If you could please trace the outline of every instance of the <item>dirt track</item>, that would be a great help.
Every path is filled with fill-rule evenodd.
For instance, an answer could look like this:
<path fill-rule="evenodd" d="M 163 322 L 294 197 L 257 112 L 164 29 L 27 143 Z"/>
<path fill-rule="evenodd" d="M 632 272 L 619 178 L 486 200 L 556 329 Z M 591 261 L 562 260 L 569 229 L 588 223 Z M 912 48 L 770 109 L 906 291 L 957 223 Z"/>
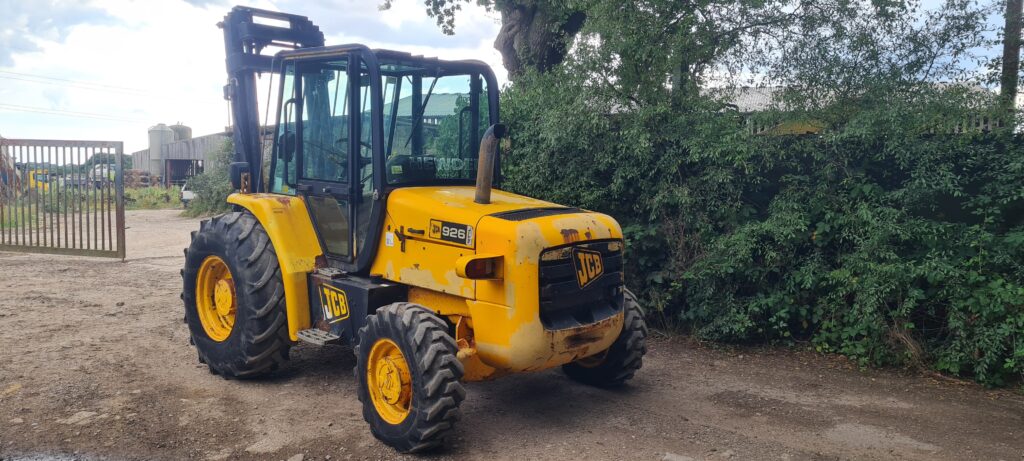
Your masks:
<path fill-rule="evenodd" d="M 178 217 L 176 211 L 128 212 L 128 261 L 0 253 L 0 458 L 59 459 L 287 459 L 301 453 L 305 459 L 391 459 L 399 456 L 370 436 L 354 394 L 351 350 L 341 347 L 297 346 L 290 368 L 276 377 L 259 381 L 227 381 L 209 374 L 189 346 L 179 298 L 182 251 L 197 221 Z M 779 350 L 715 350 L 682 340 L 654 339 L 643 369 L 625 390 L 605 391 L 574 384 L 556 370 L 470 385 L 455 446 L 433 458 L 512 459 L 987 459 L 1024 460 L 1024 397 L 1013 391 L 989 391 L 974 385 L 934 376 L 880 371 L 859 371 L 839 358 Z"/>

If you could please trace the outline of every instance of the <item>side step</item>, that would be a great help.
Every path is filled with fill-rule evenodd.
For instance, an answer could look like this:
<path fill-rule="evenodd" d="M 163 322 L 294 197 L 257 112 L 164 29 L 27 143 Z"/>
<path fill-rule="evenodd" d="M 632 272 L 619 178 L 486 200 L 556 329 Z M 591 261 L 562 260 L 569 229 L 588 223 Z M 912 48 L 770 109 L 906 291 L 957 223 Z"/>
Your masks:
<path fill-rule="evenodd" d="M 307 329 L 297 332 L 297 338 L 301 341 L 322 346 L 329 344 L 339 344 L 343 341 L 341 337 L 332 333 L 318 329 Z"/>

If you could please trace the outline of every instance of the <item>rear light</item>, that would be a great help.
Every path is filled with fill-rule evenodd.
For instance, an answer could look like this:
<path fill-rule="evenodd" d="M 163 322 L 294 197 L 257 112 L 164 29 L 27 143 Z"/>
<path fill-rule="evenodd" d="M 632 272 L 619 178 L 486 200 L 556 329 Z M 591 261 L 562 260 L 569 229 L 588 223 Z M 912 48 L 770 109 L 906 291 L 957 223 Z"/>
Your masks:
<path fill-rule="evenodd" d="M 493 255 L 475 255 L 473 256 L 465 256 L 459 259 L 456 263 L 456 271 L 458 276 L 469 279 L 496 279 L 501 278 L 500 268 L 501 270 L 502 257 Z"/>

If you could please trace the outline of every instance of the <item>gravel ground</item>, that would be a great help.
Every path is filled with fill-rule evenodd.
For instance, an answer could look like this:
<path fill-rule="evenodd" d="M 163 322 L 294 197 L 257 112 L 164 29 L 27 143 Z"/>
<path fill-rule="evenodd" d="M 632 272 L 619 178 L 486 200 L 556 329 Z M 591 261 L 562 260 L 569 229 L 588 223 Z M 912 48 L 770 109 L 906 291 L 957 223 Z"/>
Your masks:
<path fill-rule="evenodd" d="M 355 395 L 350 348 L 297 345 L 290 368 L 269 379 L 231 382 L 209 374 L 189 345 L 179 297 L 182 250 L 198 220 L 179 217 L 177 210 L 128 211 L 128 259 L 124 262 L 103 259 L 0 253 L 0 459 L 53 460 L 86 459 L 404 459 L 369 435 Z M 1024 397 L 1012 390 L 992 390 L 931 374 L 880 370 L 861 371 L 841 358 L 781 349 L 715 349 L 681 338 L 654 337 L 643 369 L 626 389 L 608 391 L 577 385 L 556 370 L 510 377 L 490 383 L 470 383 L 455 446 L 429 457 L 439 459 L 640 459 L 663 460 L 730 459 L 802 459 L 1024 460 Z"/>

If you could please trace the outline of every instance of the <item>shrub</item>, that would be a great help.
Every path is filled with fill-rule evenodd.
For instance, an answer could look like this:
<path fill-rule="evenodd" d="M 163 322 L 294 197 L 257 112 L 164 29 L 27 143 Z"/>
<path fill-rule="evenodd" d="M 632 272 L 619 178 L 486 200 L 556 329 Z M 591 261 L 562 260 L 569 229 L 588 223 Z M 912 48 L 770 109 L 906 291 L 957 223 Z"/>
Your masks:
<path fill-rule="evenodd" d="M 217 214 L 231 211 L 231 205 L 226 201 L 228 196 L 235 191 L 230 184 L 229 167 L 233 150 L 233 145 L 230 141 L 225 143 L 223 147 L 212 154 L 204 166 L 204 172 L 191 178 L 188 183 L 189 188 L 194 192 L 195 196 L 184 213 L 187 216 L 197 216 Z"/>
<path fill-rule="evenodd" d="M 621 222 L 627 242 L 627 283 L 639 293 L 654 315 L 705 339 L 728 342 L 806 344 L 819 350 L 845 354 L 864 365 L 919 363 L 995 386 L 1024 373 L 1024 177 L 1024 140 L 1006 130 L 994 133 L 946 134 L 965 112 L 954 99 L 883 97 L 888 103 L 847 111 L 847 117 L 820 136 L 753 136 L 743 127 L 738 116 L 706 97 L 681 110 L 657 103 L 621 111 L 580 89 L 572 77 L 556 72 L 522 78 L 503 95 L 504 118 L 510 125 L 513 149 L 505 161 L 508 189 L 612 214 Z"/>
<path fill-rule="evenodd" d="M 125 188 L 124 192 L 125 208 L 130 210 L 135 209 L 157 209 L 180 208 L 182 205 L 180 199 L 180 187 L 176 186 L 167 188 L 158 187 Z"/>

